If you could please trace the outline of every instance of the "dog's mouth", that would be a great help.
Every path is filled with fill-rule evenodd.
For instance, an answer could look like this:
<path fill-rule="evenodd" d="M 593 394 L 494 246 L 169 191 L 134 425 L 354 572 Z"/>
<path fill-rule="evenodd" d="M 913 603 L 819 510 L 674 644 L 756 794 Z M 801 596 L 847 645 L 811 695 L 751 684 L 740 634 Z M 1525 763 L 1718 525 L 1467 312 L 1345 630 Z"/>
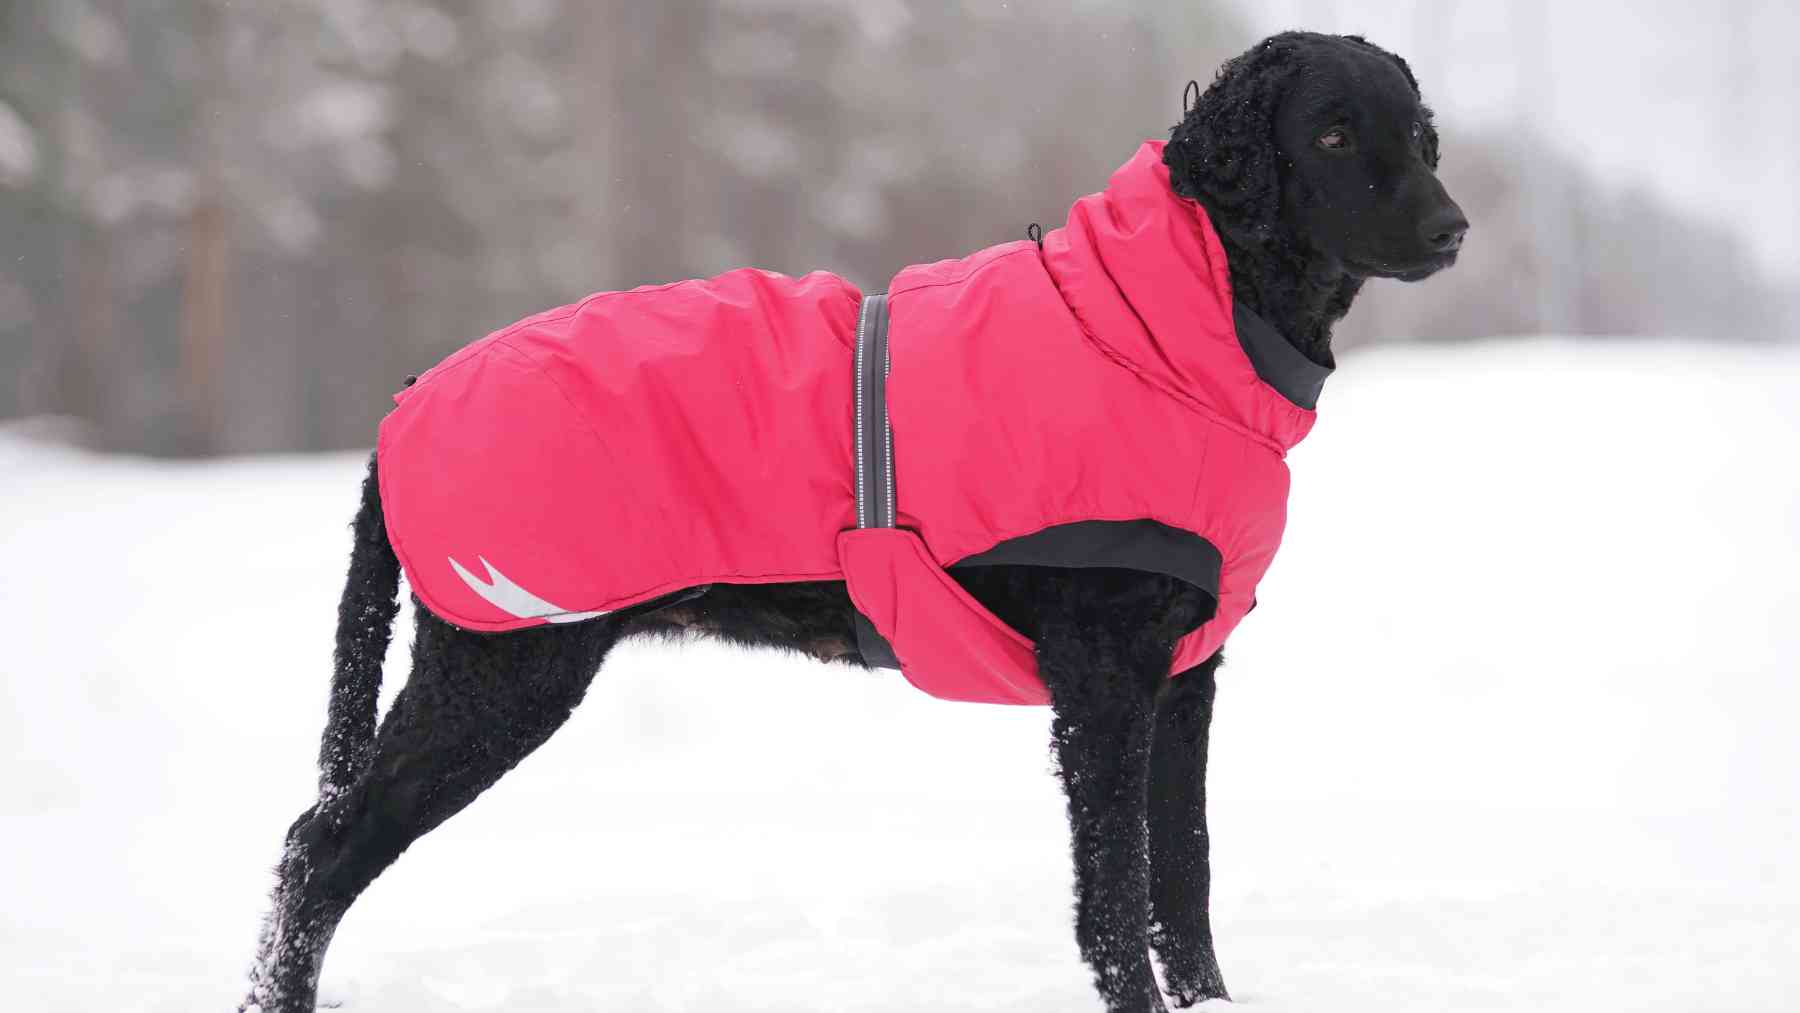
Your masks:
<path fill-rule="evenodd" d="M 1366 277 L 1386 278 L 1407 282 L 1421 281 L 1455 264 L 1458 258 L 1459 249 L 1433 254 L 1418 262 L 1377 262 L 1349 265 L 1353 271 Z"/>

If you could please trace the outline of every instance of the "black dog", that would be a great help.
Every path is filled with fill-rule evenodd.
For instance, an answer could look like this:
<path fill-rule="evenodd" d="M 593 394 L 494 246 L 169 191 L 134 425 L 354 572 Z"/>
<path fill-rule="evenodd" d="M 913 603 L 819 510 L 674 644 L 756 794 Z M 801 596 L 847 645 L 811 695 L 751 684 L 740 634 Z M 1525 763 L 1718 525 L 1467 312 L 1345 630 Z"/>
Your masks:
<path fill-rule="evenodd" d="M 290 827 L 246 1009 L 311 1011 L 324 952 L 347 907 L 413 841 L 459 811 L 564 723 L 613 645 L 628 635 L 683 630 L 861 664 L 851 605 L 843 584 L 717 585 L 587 621 L 490 635 L 464 631 L 418 609 L 411 676 L 376 734 L 379 674 L 397 607 L 399 564 L 388 542 L 373 462 L 354 525 L 355 545 L 340 610 L 332 696 L 321 756 L 322 797 Z M 1218 656 L 1170 679 L 1173 644 L 1214 613 L 1210 595 L 1172 577 L 1125 570 L 987 566 L 953 571 L 973 596 L 1037 645 L 1039 674 L 1052 695 L 1054 747 L 1067 795 L 1077 876 L 1077 942 L 1109 1011 L 1163 1010 L 1148 952 L 1155 948 L 1178 1006 L 1226 994 L 1211 939 L 1204 775 Z M 1453 263 L 1468 224 L 1436 178 L 1438 139 L 1407 64 L 1359 38 L 1287 32 L 1229 62 L 1173 132 L 1165 156 L 1176 192 L 1203 204 L 1227 249 L 1234 298 L 1272 324 L 1312 361 L 1331 365 L 1330 331 L 1370 276 L 1417 280 Z"/>

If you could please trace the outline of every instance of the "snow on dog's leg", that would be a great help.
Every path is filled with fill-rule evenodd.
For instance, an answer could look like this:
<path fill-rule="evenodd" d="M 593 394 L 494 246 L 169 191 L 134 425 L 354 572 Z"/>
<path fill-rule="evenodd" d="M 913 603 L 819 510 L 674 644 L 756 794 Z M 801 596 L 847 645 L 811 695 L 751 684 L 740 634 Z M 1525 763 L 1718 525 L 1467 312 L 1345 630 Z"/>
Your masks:
<path fill-rule="evenodd" d="M 559 728 L 579 701 L 619 631 L 612 618 L 569 625 L 544 626 L 497 635 L 460 631 L 419 608 L 413 651 L 413 672 L 382 725 L 367 767 L 351 786 L 307 812 L 293 825 L 278 873 L 274 907 L 247 1007 L 267 1013 L 312 1013 L 323 957 L 339 922 L 359 894 L 414 841 L 465 807 Z"/>
<path fill-rule="evenodd" d="M 1109 1013 L 1144 1013 L 1165 1009 L 1148 958 L 1149 888 L 1145 813 L 1148 758 L 1153 721 L 1153 694 L 1158 679 L 1167 677 L 1171 646 L 1152 637 L 1129 636 L 1095 625 L 1075 637 L 1049 635 L 1038 642 L 1039 670 L 1052 694 L 1054 747 L 1067 798 L 1077 885 L 1076 928 L 1078 945 Z"/>
<path fill-rule="evenodd" d="M 288 868 L 295 860 L 293 842 L 321 805 L 338 796 L 365 769 L 374 738 L 383 661 L 390 643 L 392 622 L 398 609 L 399 562 L 387 538 L 377 457 L 371 453 L 361 491 L 359 508 L 352 523 L 353 549 L 339 605 L 328 718 L 320 749 L 320 802 L 305 812 L 289 829 L 269 915 L 264 920 L 251 973 L 252 989 L 242 1008 L 269 1008 L 278 941 L 284 939 L 283 924 L 293 918 L 286 910 Z"/>
<path fill-rule="evenodd" d="M 1205 812 L 1205 769 L 1217 669 L 1222 657 L 1218 654 L 1169 681 L 1158 694 L 1151 760 L 1148 818 L 1151 877 L 1151 944 L 1162 961 L 1167 985 L 1178 1006 L 1189 1006 L 1208 998 L 1228 998 L 1215 954 L 1208 910 L 1210 883 L 1209 842 Z"/>
<path fill-rule="evenodd" d="M 296 858 L 294 842 L 301 829 L 309 822 L 317 808 L 316 804 L 297 818 L 287 831 L 281 860 L 276 869 L 276 882 L 271 891 L 270 909 L 260 927 L 256 952 L 249 974 L 251 985 L 248 995 L 239 1008 L 240 1013 L 261 1013 L 276 1009 L 274 980 L 278 964 L 277 952 L 293 948 L 291 938 L 284 941 L 283 925 L 292 920 L 286 911 L 287 885 L 293 872 L 292 866 Z"/>
<path fill-rule="evenodd" d="M 249 973 L 250 989 L 245 999 L 238 1008 L 239 1013 L 260 1013 L 264 1010 L 272 1008 L 271 1001 L 270 977 L 273 970 L 273 957 L 279 926 L 283 892 L 279 883 L 279 868 L 277 885 L 271 890 L 270 910 L 265 916 L 260 926 L 256 951 Z"/>

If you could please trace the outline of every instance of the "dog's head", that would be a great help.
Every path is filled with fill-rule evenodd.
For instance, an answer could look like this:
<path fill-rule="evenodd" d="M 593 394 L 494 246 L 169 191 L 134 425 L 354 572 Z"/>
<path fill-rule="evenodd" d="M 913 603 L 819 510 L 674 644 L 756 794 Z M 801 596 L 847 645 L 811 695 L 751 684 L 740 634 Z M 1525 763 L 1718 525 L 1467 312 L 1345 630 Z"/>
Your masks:
<path fill-rule="evenodd" d="M 1435 175 L 1439 158 L 1438 135 L 1406 61 L 1358 37 L 1291 32 L 1271 37 L 1226 64 L 1172 134 L 1165 156 L 1176 192 L 1204 204 L 1216 228 L 1242 243 L 1285 245 L 1330 262 L 1352 276 L 1420 280 L 1454 263 L 1469 223 Z"/>

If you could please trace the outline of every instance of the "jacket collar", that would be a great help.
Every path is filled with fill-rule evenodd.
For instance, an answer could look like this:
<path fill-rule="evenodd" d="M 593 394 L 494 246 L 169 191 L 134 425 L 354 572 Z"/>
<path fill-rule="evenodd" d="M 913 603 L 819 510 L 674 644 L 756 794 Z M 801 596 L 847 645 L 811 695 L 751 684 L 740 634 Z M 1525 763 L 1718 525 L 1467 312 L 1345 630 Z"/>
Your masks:
<path fill-rule="evenodd" d="M 1161 141 L 1147 141 L 1111 178 L 1104 191 L 1081 198 L 1071 208 L 1067 225 L 1044 236 L 1044 264 L 1082 329 L 1095 347 L 1161 390 L 1250 433 L 1279 453 L 1298 443 L 1312 427 L 1317 398 L 1330 369 L 1309 361 L 1262 318 L 1233 304 L 1225 253 L 1203 207 L 1172 192 Z"/>
<path fill-rule="evenodd" d="M 1272 325 L 1243 305 L 1234 303 L 1233 315 L 1238 340 L 1259 378 L 1297 406 L 1309 410 L 1316 410 L 1318 397 L 1334 368 L 1318 364 L 1303 354 Z"/>

